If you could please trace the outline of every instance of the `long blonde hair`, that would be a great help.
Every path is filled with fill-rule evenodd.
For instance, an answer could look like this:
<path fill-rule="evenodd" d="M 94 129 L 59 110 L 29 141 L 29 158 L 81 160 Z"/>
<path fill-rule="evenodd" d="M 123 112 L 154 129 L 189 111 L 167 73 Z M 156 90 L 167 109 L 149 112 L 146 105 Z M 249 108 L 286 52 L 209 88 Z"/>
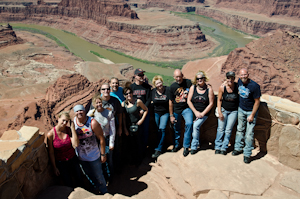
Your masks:
<path fill-rule="evenodd" d="M 197 79 L 196 79 L 198 75 L 202 75 L 200 76 L 204 77 L 205 82 L 209 81 L 209 79 L 204 71 L 200 70 L 196 73 L 196 74 L 192 83 L 195 85 L 197 84 Z"/>

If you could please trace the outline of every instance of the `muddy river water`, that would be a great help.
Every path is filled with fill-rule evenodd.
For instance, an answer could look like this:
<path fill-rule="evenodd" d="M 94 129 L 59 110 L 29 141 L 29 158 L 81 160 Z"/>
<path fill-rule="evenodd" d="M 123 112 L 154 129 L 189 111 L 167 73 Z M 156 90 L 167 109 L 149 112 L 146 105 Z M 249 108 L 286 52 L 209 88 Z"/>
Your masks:
<path fill-rule="evenodd" d="M 11 23 L 12 26 L 17 26 L 28 27 L 38 29 L 48 33 L 56 37 L 70 49 L 70 51 L 88 61 L 94 61 L 99 62 L 98 58 L 89 51 L 93 51 L 97 52 L 101 55 L 115 63 L 128 63 L 134 66 L 134 68 L 141 68 L 146 71 L 152 73 L 156 73 L 169 76 L 173 76 L 174 69 L 170 68 L 163 68 L 150 64 L 143 63 L 107 50 L 89 42 L 81 38 L 63 31 L 49 27 L 30 24 Z M 203 25 L 214 28 L 215 30 L 215 34 L 219 34 L 223 36 L 235 40 L 239 47 L 243 47 L 253 39 L 243 34 L 237 32 L 233 30 L 222 25 L 200 16 L 191 16 L 191 20 L 199 22 L 200 26 Z"/>

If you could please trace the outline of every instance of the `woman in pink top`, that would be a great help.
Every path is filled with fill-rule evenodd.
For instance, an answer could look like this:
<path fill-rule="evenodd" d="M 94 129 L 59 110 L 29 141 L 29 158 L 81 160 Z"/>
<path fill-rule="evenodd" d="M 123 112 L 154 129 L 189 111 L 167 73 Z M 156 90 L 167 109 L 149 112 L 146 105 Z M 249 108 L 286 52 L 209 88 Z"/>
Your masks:
<path fill-rule="evenodd" d="M 47 141 L 49 152 L 50 160 L 54 170 L 55 175 L 61 177 L 65 185 L 72 187 L 72 184 L 77 184 L 82 182 L 81 177 L 80 168 L 78 162 L 77 156 L 75 154 L 75 148 L 79 145 L 79 141 L 76 134 L 74 124 L 71 120 L 68 112 L 61 112 L 58 116 L 58 124 L 52 129 L 48 132 L 47 137 Z M 76 183 L 72 183 L 72 176 L 75 176 Z M 66 125 L 70 122 L 71 128 Z"/>

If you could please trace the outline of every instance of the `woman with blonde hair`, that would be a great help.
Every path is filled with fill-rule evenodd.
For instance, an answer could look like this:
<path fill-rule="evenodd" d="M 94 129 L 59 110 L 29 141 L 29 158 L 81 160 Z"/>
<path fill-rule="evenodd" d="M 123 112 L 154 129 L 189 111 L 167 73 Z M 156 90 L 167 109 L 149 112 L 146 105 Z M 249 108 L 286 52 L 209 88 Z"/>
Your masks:
<path fill-rule="evenodd" d="M 205 122 L 209 115 L 214 103 L 214 96 L 213 89 L 205 82 L 209 80 L 208 79 L 204 71 L 199 71 L 195 76 L 193 83 L 193 84 L 190 88 L 188 95 L 187 102 L 194 114 L 196 119 L 195 120 L 193 126 L 192 140 L 191 147 L 191 153 L 192 155 L 197 153 L 197 149 L 199 145 L 200 128 L 203 123 Z M 186 151 L 186 155 L 190 152 Z"/>
<path fill-rule="evenodd" d="M 164 86 L 163 83 L 163 78 L 159 75 L 157 75 L 153 78 L 152 83 L 155 87 L 152 91 L 152 102 L 154 106 L 155 121 L 157 126 L 158 140 L 158 145 L 155 149 L 155 153 L 152 156 L 152 158 L 157 158 L 162 153 L 165 136 L 165 132 L 167 123 L 169 119 L 169 87 Z"/>
<path fill-rule="evenodd" d="M 102 164 L 104 175 L 106 182 L 112 181 L 111 180 L 111 178 L 113 174 L 113 153 L 115 138 L 116 133 L 115 124 L 115 118 L 112 111 L 111 111 L 107 109 L 103 108 L 102 102 L 103 100 L 100 93 L 96 93 L 93 97 L 92 100 L 92 104 L 95 108 L 89 111 L 87 115 L 95 118 L 97 122 L 101 125 L 103 132 L 105 138 L 106 146 L 105 152 L 107 157 L 107 161 L 106 162 Z"/>
<path fill-rule="evenodd" d="M 68 112 L 63 111 L 58 114 L 58 121 L 57 125 L 50 130 L 47 134 L 47 141 L 50 159 L 52 165 L 56 176 L 61 176 L 63 181 L 66 186 L 77 187 L 73 184 L 77 184 L 82 182 L 81 177 L 81 173 L 77 157 L 75 153 L 75 149 L 79 144 L 79 140 L 75 131 L 74 124 L 71 120 Z M 71 181 L 73 175 L 75 178 L 75 183 Z M 71 127 L 67 126 L 69 122 Z"/>

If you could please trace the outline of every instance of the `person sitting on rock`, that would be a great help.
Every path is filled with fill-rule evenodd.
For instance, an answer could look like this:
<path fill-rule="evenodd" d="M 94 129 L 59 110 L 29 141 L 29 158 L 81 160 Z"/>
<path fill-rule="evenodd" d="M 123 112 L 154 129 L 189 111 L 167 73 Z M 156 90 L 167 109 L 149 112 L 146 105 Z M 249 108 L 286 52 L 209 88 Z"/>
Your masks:
<path fill-rule="evenodd" d="M 76 149 L 76 153 L 79 159 L 80 164 L 82 169 L 84 173 L 92 184 L 97 190 L 103 194 L 107 193 L 106 181 L 103 175 L 102 168 L 102 163 L 106 162 L 105 144 L 105 140 L 102 129 L 100 125 L 96 120 L 91 117 L 87 116 L 85 109 L 83 105 L 80 104 L 73 107 L 75 115 L 74 119 L 75 129 L 79 140 L 79 144 Z M 99 139 L 100 143 L 100 150 L 98 144 L 97 139 Z"/>
<path fill-rule="evenodd" d="M 70 120 L 70 116 L 68 112 L 63 111 L 58 114 L 58 124 L 50 130 L 47 134 L 47 145 L 48 145 L 50 161 L 53 167 L 55 175 L 61 177 L 65 185 L 71 187 L 75 187 L 79 185 L 82 181 L 81 176 L 81 172 L 77 156 L 75 154 L 75 148 L 79 145 L 79 141 L 75 130 L 74 123 Z M 71 128 L 67 126 L 70 121 Z M 72 181 L 72 175 L 75 179 L 75 181 Z"/>
<path fill-rule="evenodd" d="M 235 124 L 237 119 L 239 99 L 237 83 L 234 82 L 235 78 L 235 73 L 231 71 L 226 73 L 226 82 L 220 86 L 218 94 L 217 104 L 218 120 L 218 124 L 217 133 L 215 141 L 215 154 L 219 154 L 226 155 L 229 142 L 234 124 Z"/>

